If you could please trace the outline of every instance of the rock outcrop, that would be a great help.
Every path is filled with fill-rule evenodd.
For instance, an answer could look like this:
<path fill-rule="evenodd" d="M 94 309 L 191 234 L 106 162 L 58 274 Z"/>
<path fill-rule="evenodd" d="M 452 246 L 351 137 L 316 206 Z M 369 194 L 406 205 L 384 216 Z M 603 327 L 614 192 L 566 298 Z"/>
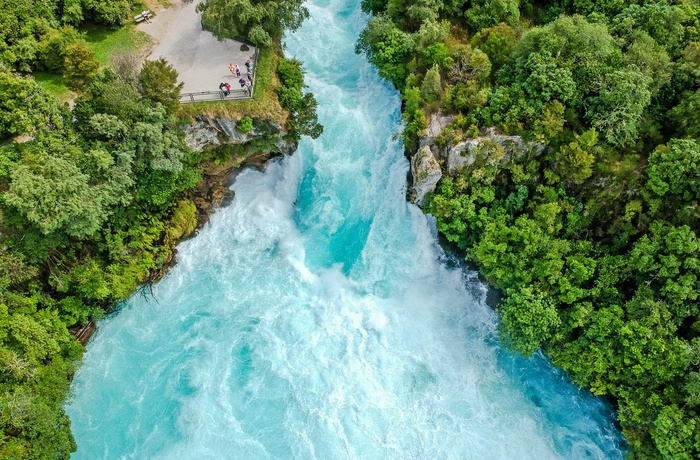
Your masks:
<path fill-rule="evenodd" d="M 253 121 L 253 129 L 245 134 L 236 129 L 239 121 L 218 117 L 211 117 L 204 115 L 200 115 L 190 124 L 183 127 L 185 134 L 185 141 L 189 147 L 198 152 L 225 144 L 244 145 L 252 141 L 264 141 L 271 156 L 282 154 L 292 154 L 297 148 L 297 143 L 288 141 L 284 139 L 285 132 L 281 126 L 271 121 L 255 119 Z"/>
<path fill-rule="evenodd" d="M 411 159 L 411 171 L 413 178 L 412 192 L 411 201 L 419 206 L 423 206 L 427 194 L 434 191 L 438 182 L 442 176 L 442 172 L 439 164 L 428 145 L 420 148 L 416 154 Z"/>
<path fill-rule="evenodd" d="M 509 161 L 527 156 L 538 156 L 544 151 L 545 146 L 536 142 L 526 142 L 521 136 L 498 134 L 495 127 L 486 128 L 479 137 L 461 140 L 454 144 L 449 142 L 443 146 L 438 145 L 438 139 L 444 130 L 453 120 L 454 116 L 445 116 L 438 112 L 429 117 L 427 126 L 419 139 L 419 149 L 411 158 L 411 171 L 413 178 L 413 182 L 410 187 L 411 201 L 419 206 L 423 206 L 427 194 L 434 191 L 439 180 L 443 174 L 452 175 L 475 164 L 477 160 L 490 162 L 497 161 Z"/>
<path fill-rule="evenodd" d="M 225 162 L 221 157 L 216 161 L 211 160 L 204 163 L 202 171 L 203 180 L 197 185 L 190 198 L 197 205 L 199 225 L 206 221 L 215 208 L 225 205 L 233 198 L 233 193 L 229 186 L 234 175 L 244 166 L 248 166 L 262 169 L 270 159 L 281 155 L 293 153 L 297 148 L 297 143 L 285 139 L 285 132 L 280 125 L 268 120 L 253 119 L 253 128 L 247 133 L 240 132 L 237 128 L 239 121 L 218 117 L 199 115 L 191 124 L 181 127 L 185 133 L 185 142 L 189 147 L 198 152 L 216 149 L 226 145 L 238 146 L 238 153 L 224 156 Z"/>
<path fill-rule="evenodd" d="M 454 145 L 449 145 L 444 148 L 439 150 L 439 158 L 445 161 L 448 174 L 453 174 L 457 172 L 461 169 L 473 165 L 485 144 L 490 143 L 499 145 L 503 151 L 503 155 L 500 161 L 509 161 L 512 159 L 518 159 L 524 156 L 538 156 L 544 151 L 545 146 L 536 142 L 526 142 L 519 136 L 498 134 L 495 127 L 490 127 L 485 130 L 484 135 L 473 139 L 469 139 L 461 141 Z"/>
<path fill-rule="evenodd" d="M 449 115 L 445 116 L 438 112 L 437 114 L 432 114 L 428 120 L 428 125 L 424 130 L 420 138 L 419 139 L 420 147 L 434 145 L 436 137 L 440 135 L 445 128 L 453 121 L 454 117 L 453 115 Z"/>

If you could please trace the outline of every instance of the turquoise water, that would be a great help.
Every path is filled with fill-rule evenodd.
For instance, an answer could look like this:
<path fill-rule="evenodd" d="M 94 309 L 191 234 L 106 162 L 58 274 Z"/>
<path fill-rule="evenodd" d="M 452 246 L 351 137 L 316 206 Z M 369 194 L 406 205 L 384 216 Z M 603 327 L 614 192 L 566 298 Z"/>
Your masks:
<path fill-rule="evenodd" d="M 264 173 L 248 170 L 236 178 L 234 203 L 217 212 L 197 237 L 179 245 L 178 265 L 147 295 L 134 295 L 117 313 L 101 323 L 72 386 L 74 396 L 67 405 L 78 447 L 73 459 L 585 459 L 621 459 L 623 442 L 610 409 L 596 398 L 575 388 L 540 355 L 528 361 L 501 351 L 495 338 L 495 315 L 485 304 L 486 289 L 469 270 L 461 268 L 438 248 L 430 220 L 404 199 L 408 165 L 392 135 L 400 129 L 400 98 L 352 48 L 366 18 L 359 11 L 358 2 L 316 1 L 309 3 L 312 17 L 301 30 L 287 38 L 287 54 L 305 62 L 307 82 L 319 101 L 319 116 L 326 129 L 318 140 L 304 139 L 297 154 L 270 165 Z"/>

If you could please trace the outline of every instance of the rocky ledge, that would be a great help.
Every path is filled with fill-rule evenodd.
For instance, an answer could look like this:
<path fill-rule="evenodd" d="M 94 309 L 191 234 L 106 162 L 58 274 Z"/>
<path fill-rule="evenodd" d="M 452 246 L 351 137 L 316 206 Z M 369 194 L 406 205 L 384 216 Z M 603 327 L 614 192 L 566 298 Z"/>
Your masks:
<path fill-rule="evenodd" d="M 205 162 L 202 169 L 203 179 L 194 192 L 192 199 L 197 207 L 200 225 L 204 223 L 215 208 L 224 205 L 233 198 L 233 193 L 229 188 L 232 179 L 244 166 L 263 169 L 269 160 L 277 156 L 294 153 L 298 146 L 297 142 L 287 140 L 285 131 L 281 126 L 271 121 L 262 119 L 253 119 L 253 128 L 247 132 L 243 132 L 238 129 L 241 120 L 232 120 L 225 118 L 200 115 L 191 123 L 182 128 L 185 133 L 185 142 L 189 147 L 198 152 L 211 151 L 229 146 L 234 148 L 236 153 L 226 155 L 226 160 L 218 159 Z"/>
<path fill-rule="evenodd" d="M 421 207 L 425 204 L 426 194 L 434 192 L 438 182 L 443 175 L 455 175 L 460 171 L 473 165 L 480 159 L 487 157 L 491 161 L 509 161 L 514 158 L 520 158 L 524 156 L 538 156 L 544 151 L 545 146 L 536 142 L 526 142 L 522 137 L 499 134 L 495 127 L 486 128 L 480 132 L 478 138 L 441 140 L 441 134 L 453 121 L 453 115 L 445 116 L 438 112 L 429 117 L 427 126 L 419 139 L 419 149 L 411 158 L 411 172 L 413 177 L 410 189 L 411 201 Z M 497 156 L 493 155 L 495 145 L 500 146 Z"/>

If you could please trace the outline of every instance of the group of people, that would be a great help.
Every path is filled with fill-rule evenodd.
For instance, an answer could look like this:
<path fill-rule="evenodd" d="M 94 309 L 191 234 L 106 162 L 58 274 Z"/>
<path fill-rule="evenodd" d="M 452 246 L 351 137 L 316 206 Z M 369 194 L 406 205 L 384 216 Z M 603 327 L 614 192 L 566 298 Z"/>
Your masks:
<path fill-rule="evenodd" d="M 234 76 L 239 77 L 239 83 L 245 94 L 249 96 L 252 94 L 252 87 L 254 76 L 250 57 L 244 64 L 247 70 L 246 75 L 247 79 L 241 77 L 241 70 L 237 64 L 235 65 L 232 63 L 229 64 L 229 70 Z"/>
<path fill-rule="evenodd" d="M 152 16 L 151 15 L 150 11 L 146 10 L 142 10 L 141 14 L 146 23 L 151 23 Z"/>
<path fill-rule="evenodd" d="M 219 86 L 219 90 L 223 92 L 224 96 L 229 96 L 230 94 L 231 88 L 230 84 L 226 82 L 222 82 Z"/>

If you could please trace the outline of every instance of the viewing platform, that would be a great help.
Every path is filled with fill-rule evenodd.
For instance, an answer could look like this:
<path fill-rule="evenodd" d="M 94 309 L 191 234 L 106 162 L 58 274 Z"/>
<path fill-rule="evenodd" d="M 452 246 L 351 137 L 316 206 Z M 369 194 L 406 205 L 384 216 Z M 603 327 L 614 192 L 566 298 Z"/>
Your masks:
<path fill-rule="evenodd" d="M 180 82 L 184 83 L 180 99 L 180 103 L 221 100 L 233 100 L 250 98 L 255 91 L 254 78 L 251 94 L 245 93 L 239 82 L 239 78 L 247 79 L 245 63 L 248 59 L 256 69 L 258 49 L 253 45 L 230 39 L 219 41 L 208 31 L 202 29 L 201 14 L 196 11 L 196 2 L 174 1 L 170 7 L 156 12 L 150 23 L 142 22 L 138 24 L 137 28 L 151 36 L 155 43 L 148 56 L 152 61 L 163 57 L 177 70 Z M 220 83 L 230 83 L 231 93 L 227 97 L 219 88 Z M 240 78 L 229 70 L 229 64 L 238 65 L 241 71 Z"/>

